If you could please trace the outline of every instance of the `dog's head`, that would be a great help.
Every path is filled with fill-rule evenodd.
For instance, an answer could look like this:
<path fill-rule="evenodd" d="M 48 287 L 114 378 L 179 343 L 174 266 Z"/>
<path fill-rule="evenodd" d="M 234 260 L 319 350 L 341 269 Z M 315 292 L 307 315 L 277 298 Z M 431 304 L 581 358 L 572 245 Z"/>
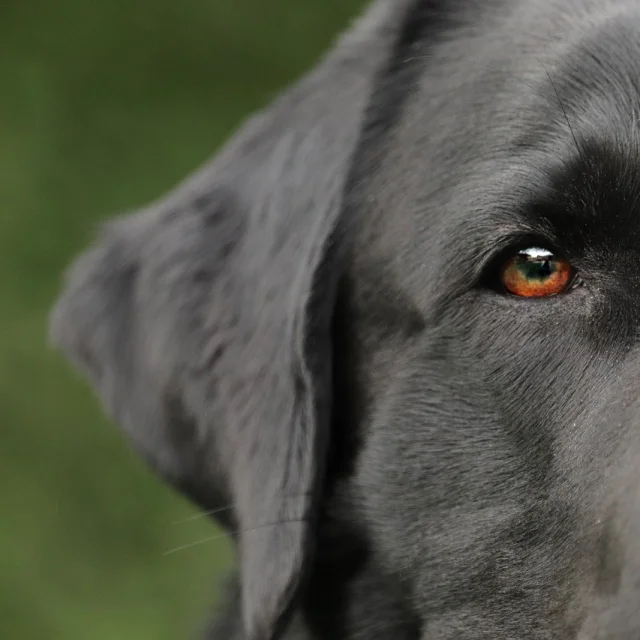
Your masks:
<path fill-rule="evenodd" d="M 293 611 L 301 611 L 309 637 L 384 639 L 634 639 L 640 636 L 640 350 L 640 10 L 623 0 L 417 1 L 379 0 L 315 71 L 244 128 L 210 165 L 162 201 L 107 226 L 99 243 L 76 262 L 53 317 L 53 338 L 93 382 L 108 409 L 156 471 L 206 509 L 233 505 L 219 517 L 223 526 L 237 532 L 243 624 L 249 640 L 279 638 Z"/>

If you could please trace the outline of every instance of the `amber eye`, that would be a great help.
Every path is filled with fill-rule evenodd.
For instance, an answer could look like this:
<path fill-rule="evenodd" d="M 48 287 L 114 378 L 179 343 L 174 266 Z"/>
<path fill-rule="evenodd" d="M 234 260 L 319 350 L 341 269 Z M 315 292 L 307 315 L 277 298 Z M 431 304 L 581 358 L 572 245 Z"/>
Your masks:
<path fill-rule="evenodd" d="M 574 280 L 574 272 L 572 266 L 566 261 L 558 258 L 548 250 L 539 248 L 529 248 L 520 251 L 514 256 L 510 258 L 501 271 L 502 284 L 509 293 L 522 297 L 545 297 L 560 294 L 567 290 Z"/>

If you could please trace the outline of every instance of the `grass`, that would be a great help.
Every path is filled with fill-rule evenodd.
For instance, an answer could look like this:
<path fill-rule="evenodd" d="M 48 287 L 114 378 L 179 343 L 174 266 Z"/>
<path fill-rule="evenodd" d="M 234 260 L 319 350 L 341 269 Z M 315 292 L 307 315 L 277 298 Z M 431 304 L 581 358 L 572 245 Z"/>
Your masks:
<path fill-rule="evenodd" d="M 224 539 L 165 556 L 168 549 L 212 535 L 212 527 L 203 520 L 171 524 L 192 514 L 193 508 L 155 479 L 129 449 L 117 429 L 109 423 L 89 388 L 46 343 L 46 317 L 68 261 L 92 238 L 96 223 L 115 212 L 131 209 L 159 196 L 210 156 L 251 111 L 268 102 L 275 92 L 308 68 L 362 2 L 341 0 L 126 0 L 8 0 L 0 5 L 0 262 L 0 481 L 0 637 L 14 640 L 111 640 L 118 638 L 159 640 L 189 637 L 215 600 L 217 577 L 231 565 L 230 547 Z"/>

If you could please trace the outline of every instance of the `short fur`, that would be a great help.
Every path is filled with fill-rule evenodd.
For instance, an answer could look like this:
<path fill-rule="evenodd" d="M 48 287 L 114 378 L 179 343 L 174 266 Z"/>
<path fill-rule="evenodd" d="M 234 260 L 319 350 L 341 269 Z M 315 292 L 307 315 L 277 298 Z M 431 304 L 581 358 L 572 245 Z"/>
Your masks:
<path fill-rule="evenodd" d="M 631 0 L 378 0 L 321 64 L 264 112 L 254 117 L 209 165 L 158 203 L 108 224 L 100 240 L 76 262 L 52 317 L 52 338 L 91 381 L 111 414 L 158 473 L 205 509 L 234 505 L 217 517 L 238 543 L 239 567 L 226 611 L 207 633 L 210 640 L 632 640 L 640 638 L 640 191 L 640 4 Z M 493 286 L 492 274 L 507 249 L 525 241 L 545 244 L 570 259 L 583 284 L 564 295 L 534 301 L 507 296 Z"/>

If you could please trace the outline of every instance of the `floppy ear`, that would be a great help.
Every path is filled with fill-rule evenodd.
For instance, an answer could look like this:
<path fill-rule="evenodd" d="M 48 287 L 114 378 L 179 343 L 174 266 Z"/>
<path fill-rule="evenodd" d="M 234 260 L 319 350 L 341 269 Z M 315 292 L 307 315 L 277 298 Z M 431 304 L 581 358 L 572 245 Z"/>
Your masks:
<path fill-rule="evenodd" d="M 112 417 L 124 427 L 134 444 L 158 473 L 208 510 L 232 504 L 228 516 L 220 516 L 223 525 L 238 530 L 243 617 L 248 639 L 269 640 L 280 636 L 310 557 L 313 529 L 329 434 L 332 374 L 330 325 L 343 245 L 338 223 L 343 186 L 375 75 L 388 54 L 404 2 L 379 0 L 318 68 L 264 112 L 250 120 L 216 159 L 161 201 L 137 213 L 108 223 L 98 242 L 74 263 L 52 317 L 51 337 L 92 383 Z"/>

